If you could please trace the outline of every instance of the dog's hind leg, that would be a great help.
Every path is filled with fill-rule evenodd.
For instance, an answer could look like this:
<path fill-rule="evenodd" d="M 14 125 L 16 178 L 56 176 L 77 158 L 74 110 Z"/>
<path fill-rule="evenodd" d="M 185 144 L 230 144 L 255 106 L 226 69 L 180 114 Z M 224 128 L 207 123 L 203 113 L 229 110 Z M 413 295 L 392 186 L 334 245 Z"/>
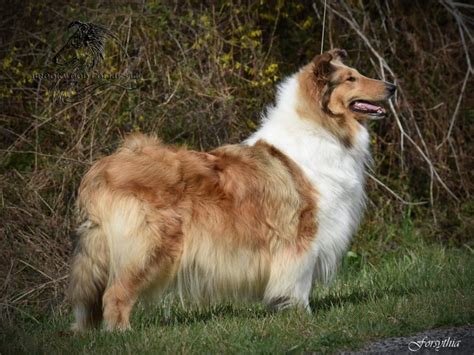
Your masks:
<path fill-rule="evenodd" d="M 143 263 L 137 258 L 135 263 L 131 263 L 125 268 L 121 270 L 117 270 L 116 275 L 107 288 L 103 296 L 105 329 L 109 331 L 118 330 L 126 330 L 130 328 L 130 314 L 133 307 L 139 296 L 152 289 L 154 294 L 159 293 L 166 289 L 175 273 L 176 267 L 176 259 L 168 256 L 159 248 L 150 248 L 148 255 L 146 257 L 146 263 Z"/>
<path fill-rule="evenodd" d="M 118 210 L 117 215 L 124 214 L 121 218 L 112 218 L 109 225 L 111 260 L 111 273 L 106 291 L 103 298 L 105 326 L 107 330 L 125 330 L 131 327 L 129 320 L 131 311 L 138 297 L 152 287 L 156 290 L 164 290 L 174 276 L 182 247 L 181 223 L 173 212 L 160 210 L 151 212 L 144 206 L 134 205 L 134 201 L 130 201 L 127 205 L 128 211 L 124 209 Z"/>
<path fill-rule="evenodd" d="M 105 328 L 110 331 L 117 329 L 120 330 L 126 330 L 130 328 L 129 320 L 131 311 L 137 299 L 140 288 L 140 284 L 144 282 L 130 273 L 127 275 L 123 275 L 112 283 L 107 289 L 103 296 Z"/>

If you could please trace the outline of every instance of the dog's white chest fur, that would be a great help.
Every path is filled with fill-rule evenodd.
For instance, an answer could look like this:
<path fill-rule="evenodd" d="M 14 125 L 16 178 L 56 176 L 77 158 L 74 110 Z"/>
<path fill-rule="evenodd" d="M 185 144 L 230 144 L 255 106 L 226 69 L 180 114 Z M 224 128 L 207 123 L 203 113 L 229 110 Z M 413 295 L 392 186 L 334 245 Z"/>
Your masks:
<path fill-rule="evenodd" d="M 350 240 L 358 225 L 364 208 L 365 200 L 365 190 L 364 167 L 370 158 L 369 149 L 369 136 L 365 127 L 360 126 L 354 145 L 350 148 L 346 147 L 328 132 L 298 116 L 295 108 L 296 102 L 297 83 L 295 77 L 290 77 L 280 88 L 276 106 L 269 109 L 260 129 L 251 136 L 245 143 L 250 145 L 261 139 L 275 146 L 299 165 L 319 193 L 317 204 L 318 211 L 317 216 L 318 231 L 312 246 L 312 256 L 316 258 L 316 262 L 313 277 L 325 281 L 333 274 L 340 259 L 347 250 Z"/>

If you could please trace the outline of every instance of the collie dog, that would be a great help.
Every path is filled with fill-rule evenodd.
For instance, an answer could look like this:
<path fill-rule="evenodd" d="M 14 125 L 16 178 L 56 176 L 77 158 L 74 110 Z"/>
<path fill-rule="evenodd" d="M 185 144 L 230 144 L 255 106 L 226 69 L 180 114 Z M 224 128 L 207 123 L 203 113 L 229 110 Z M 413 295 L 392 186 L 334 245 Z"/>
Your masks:
<path fill-rule="evenodd" d="M 309 310 L 309 297 L 315 280 L 327 280 L 334 273 L 359 223 L 365 204 L 364 167 L 370 158 L 367 119 L 386 115 L 377 102 L 389 99 L 396 89 L 395 85 L 362 76 L 358 71 L 343 64 L 346 51 L 335 49 L 319 55 L 280 85 L 275 105 L 268 109 L 259 129 L 242 144 L 224 146 L 209 152 L 199 152 L 165 145 L 158 139 L 141 135 L 130 135 L 118 151 L 96 162 L 81 181 L 78 199 L 79 237 L 73 259 L 69 293 L 75 316 L 74 330 L 82 330 L 98 325 L 104 318 L 106 329 L 128 329 L 132 306 L 140 296 L 158 296 L 167 290 L 174 290 L 184 302 L 191 301 L 202 305 L 225 299 L 243 299 L 260 300 L 277 309 L 294 306 Z"/>

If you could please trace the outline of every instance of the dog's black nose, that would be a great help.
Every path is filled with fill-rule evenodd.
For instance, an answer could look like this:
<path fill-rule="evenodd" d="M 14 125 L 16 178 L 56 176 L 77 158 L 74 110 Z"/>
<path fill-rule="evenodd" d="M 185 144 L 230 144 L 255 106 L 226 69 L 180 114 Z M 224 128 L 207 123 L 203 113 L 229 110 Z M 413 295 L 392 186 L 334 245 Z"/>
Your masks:
<path fill-rule="evenodd" d="M 393 84 L 389 83 L 386 83 L 387 87 L 387 91 L 389 92 L 390 96 L 391 96 L 396 92 L 397 86 Z"/>

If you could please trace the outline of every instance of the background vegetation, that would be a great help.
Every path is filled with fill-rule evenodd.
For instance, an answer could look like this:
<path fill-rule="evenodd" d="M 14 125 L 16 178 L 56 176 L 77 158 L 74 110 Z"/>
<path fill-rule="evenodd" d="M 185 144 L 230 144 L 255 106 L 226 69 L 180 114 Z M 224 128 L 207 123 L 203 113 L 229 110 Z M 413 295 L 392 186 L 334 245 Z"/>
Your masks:
<path fill-rule="evenodd" d="M 5 1 L 1 3 L 0 40 L 0 219 L 0 319 L 11 327 L 52 314 L 59 317 L 56 327 L 66 322 L 62 316 L 67 310 L 64 294 L 74 226 L 73 209 L 77 188 L 82 175 L 94 160 L 113 151 L 125 134 L 132 131 L 155 132 L 167 142 L 205 150 L 222 144 L 239 142 L 256 128 L 265 106 L 273 101 L 276 83 L 299 68 L 320 51 L 324 2 L 284 1 L 129 1 L 99 0 L 78 2 L 48 1 Z M 371 122 L 374 163 L 369 181 L 370 201 L 365 220 L 346 262 L 359 265 L 358 269 L 347 268 L 342 271 L 359 279 L 361 270 L 383 264 L 392 252 L 402 259 L 413 250 L 434 249 L 418 255 L 431 267 L 422 269 L 428 276 L 436 265 L 435 252 L 450 254 L 455 265 L 466 267 L 472 259 L 473 211 L 472 142 L 474 114 L 472 91 L 473 6 L 467 2 L 328 0 L 324 48 L 339 47 L 349 51 L 349 64 L 358 68 L 366 75 L 396 82 L 400 89 L 387 120 Z M 59 72 L 51 59 L 69 37 L 68 24 L 74 20 L 99 24 L 112 30 L 118 38 L 107 42 L 105 58 L 94 73 L 133 75 L 133 79 L 112 80 L 113 85 L 100 86 L 80 100 L 39 74 Z M 459 300 L 458 321 L 472 322 L 472 294 Z M 98 79 L 90 78 L 80 82 L 81 86 L 97 84 Z M 472 277 L 459 283 L 472 290 Z M 395 275 L 387 265 L 387 277 Z M 447 275 L 457 275 L 453 268 Z M 431 325 L 450 323 L 434 321 Z"/>

